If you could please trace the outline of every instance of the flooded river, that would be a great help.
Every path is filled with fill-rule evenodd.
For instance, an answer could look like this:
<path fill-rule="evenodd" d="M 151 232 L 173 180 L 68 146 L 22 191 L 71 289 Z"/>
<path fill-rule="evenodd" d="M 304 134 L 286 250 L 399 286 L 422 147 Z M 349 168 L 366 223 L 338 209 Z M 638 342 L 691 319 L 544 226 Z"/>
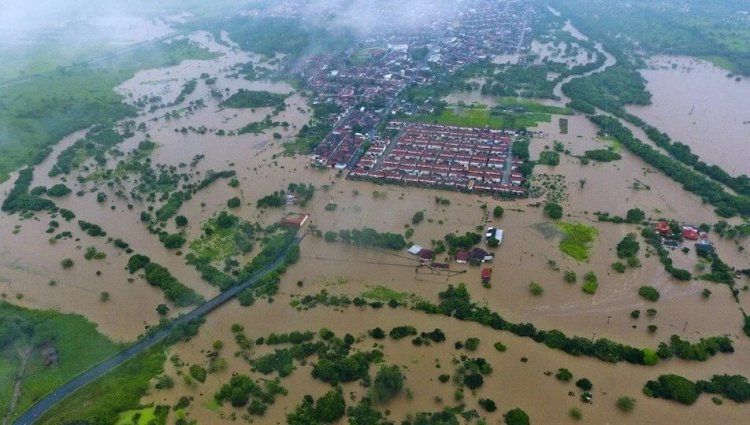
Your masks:
<path fill-rule="evenodd" d="M 652 59 L 650 68 L 640 71 L 647 82 L 647 88 L 652 94 L 652 105 L 627 107 L 629 111 L 668 134 L 675 140 L 687 144 L 703 161 L 720 166 L 733 175 L 749 174 L 750 170 L 747 161 L 750 156 L 750 80 L 727 76 L 729 72 L 703 60 L 686 57 L 659 56 Z"/>

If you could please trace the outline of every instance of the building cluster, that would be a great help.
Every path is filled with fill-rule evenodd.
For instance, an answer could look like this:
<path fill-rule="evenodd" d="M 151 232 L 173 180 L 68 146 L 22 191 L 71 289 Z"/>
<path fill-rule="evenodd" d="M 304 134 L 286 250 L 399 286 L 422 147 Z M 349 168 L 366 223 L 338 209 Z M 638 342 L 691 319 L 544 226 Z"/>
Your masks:
<path fill-rule="evenodd" d="M 393 8 L 378 2 L 358 15 L 358 20 L 367 22 L 368 29 L 361 37 L 359 46 L 340 53 L 318 54 L 302 57 L 287 70 L 305 82 L 305 87 L 311 91 L 313 106 L 325 106 L 327 116 L 321 118 L 331 126 L 332 130 L 313 151 L 313 162 L 319 166 L 352 169 L 369 144 L 376 144 L 376 129 L 386 117 L 397 112 L 408 115 L 415 113 L 430 112 L 435 99 L 429 99 L 425 103 L 413 104 L 400 96 L 407 88 L 430 85 L 442 73 L 451 74 L 468 64 L 502 54 L 515 53 L 525 46 L 525 37 L 530 30 L 527 24 L 533 9 L 528 3 L 520 0 L 503 1 L 470 0 L 459 4 L 448 0 L 436 3 L 428 18 L 414 21 L 414 25 L 399 25 L 394 19 L 403 20 L 404 16 L 390 17 Z M 287 0 L 274 8 L 286 11 L 294 9 L 295 0 Z M 499 180 L 494 183 L 492 175 L 487 175 L 487 184 L 500 184 Z M 426 11 L 415 11 L 421 17 Z M 486 184 L 483 176 L 479 185 Z M 398 3 L 399 10 L 406 6 Z"/>
<path fill-rule="evenodd" d="M 357 161 L 349 175 L 350 179 L 365 179 L 462 191 L 487 192 L 512 196 L 522 196 L 526 193 L 522 186 L 523 176 L 518 170 L 523 161 L 511 155 L 512 133 L 499 130 L 458 127 L 428 124 L 410 124 L 391 122 L 387 128 L 399 131 L 399 136 L 390 141 L 378 140 L 371 144 L 368 151 Z"/>
<path fill-rule="evenodd" d="M 665 221 L 661 221 L 653 224 L 653 228 L 662 238 L 662 244 L 668 248 L 675 249 L 679 247 L 683 240 L 694 242 L 694 246 L 698 254 L 702 255 L 711 253 L 715 250 L 708 236 L 707 232 L 701 231 L 698 227 L 690 225 L 683 225 L 678 227 L 679 233 L 674 229 L 671 224 Z"/>

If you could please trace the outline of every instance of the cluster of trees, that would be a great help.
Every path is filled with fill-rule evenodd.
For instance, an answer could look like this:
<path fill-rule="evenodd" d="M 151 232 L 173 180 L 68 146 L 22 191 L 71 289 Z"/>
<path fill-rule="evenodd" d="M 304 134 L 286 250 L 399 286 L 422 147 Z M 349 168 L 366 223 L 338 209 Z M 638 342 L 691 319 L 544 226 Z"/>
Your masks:
<path fill-rule="evenodd" d="M 220 403 L 228 401 L 232 406 L 237 407 L 248 406 L 248 411 L 251 415 L 264 416 L 267 406 L 274 403 L 276 395 L 287 395 L 287 390 L 281 386 L 278 380 L 272 380 L 264 381 L 262 385 L 243 374 L 236 374 L 230 378 L 229 383 L 223 385 L 214 396 L 215 400 Z"/>
<path fill-rule="evenodd" d="M 72 192 L 72 190 L 62 183 L 58 183 L 53 186 L 46 191 L 47 195 L 51 197 L 61 197 L 66 195 Z"/>
<path fill-rule="evenodd" d="M 360 230 L 356 229 L 350 230 L 341 230 L 337 233 L 331 232 L 327 232 L 326 239 L 331 242 L 335 241 L 337 237 L 344 242 L 359 246 L 374 247 L 395 250 L 400 250 L 406 248 L 406 242 L 403 235 L 389 232 L 380 233 L 373 229 L 367 227 Z"/>
<path fill-rule="evenodd" d="M 131 274 L 143 268 L 145 273 L 144 277 L 147 282 L 153 286 L 158 287 L 164 291 L 165 297 L 179 307 L 183 307 L 203 302 L 203 298 L 193 290 L 179 282 L 165 267 L 151 261 L 149 257 L 138 254 L 135 254 L 129 259 L 127 267 Z"/>
<path fill-rule="evenodd" d="M 293 412 L 287 415 L 287 425 L 320 425 L 334 423 L 346 414 L 346 403 L 343 394 L 343 389 L 339 386 L 333 389 L 322 396 L 316 402 L 311 395 L 307 395 L 303 398 L 303 402 L 295 408 Z"/>
<path fill-rule="evenodd" d="M 431 314 L 440 314 L 454 317 L 459 320 L 471 321 L 500 330 L 509 331 L 519 336 L 531 338 L 553 349 L 558 349 L 575 356 L 588 356 L 612 363 L 623 361 L 635 364 L 655 364 L 659 358 L 667 358 L 674 356 L 682 359 L 703 361 L 717 353 L 730 353 L 734 350 L 731 340 L 726 336 L 706 338 L 692 344 L 674 335 L 669 344 L 660 344 L 658 353 L 650 349 L 640 349 L 603 338 L 595 340 L 576 336 L 571 337 L 558 330 L 539 330 L 531 323 L 512 323 L 505 320 L 496 312 L 491 311 L 488 307 L 472 302 L 466 286 L 462 284 L 457 287 L 451 285 L 444 291 L 439 293 L 439 303 L 435 304 L 429 301 L 421 300 L 415 305 L 415 309 Z"/>
<path fill-rule="evenodd" d="M 208 170 L 205 174 L 205 178 L 196 185 L 195 190 L 196 192 L 205 188 L 217 180 L 223 178 L 232 178 L 236 176 L 236 170 L 225 170 L 217 172 L 212 170 Z"/>
<path fill-rule="evenodd" d="M 275 191 L 273 194 L 265 196 L 257 201 L 256 206 L 258 208 L 268 208 L 270 207 L 275 208 L 279 208 L 285 205 L 285 191 Z"/>
<path fill-rule="evenodd" d="M 651 95 L 646 89 L 646 81 L 639 73 L 626 63 L 619 63 L 602 72 L 581 78 L 577 78 L 565 84 L 562 88 L 565 95 L 577 101 L 567 106 L 574 108 L 581 107 L 585 111 L 591 111 L 592 107 L 597 107 L 608 112 L 624 114 L 624 105 L 647 105 L 651 103 Z"/>
<path fill-rule="evenodd" d="M 701 338 L 697 343 L 692 343 L 682 340 L 678 335 L 672 335 L 668 344 L 664 342 L 661 342 L 656 353 L 660 358 L 665 359 L 676 357 L 685 360 L 705 361 L 718 353 L 733 353 L 734 349 L 730 337 L 724 336 Z"/>
<path fill-rule="evenodd" d="M 30 184 L 33 179 L 34 168 L 26 168 L 19 171 L 19 176 L 8 194 L 4 200 L 2 206 L 2 211 L 10 213 L 29 211 L 38 211 L 47 210 L 52 211 L 56 209 L 55 204 L 51 201 L 29 193 Z"/>
<path fill-rule="evenodd" d="M 79 139 L 70 146 L 62 151 L 58 156 L 55 165 L 49 170 L 48 176 L 53 177 L 62 174 L 68 174 L 79 166 L 86 158 L 93 157 L 100 166 L 106 164 L 105 152 L 111 148 L 125 140 L 125 136 L 119 133 L 112 128 L 104 125 L 97 125 L 87 132 L 84 139 Z"/>
<path fill-rule="evenodd" d="M 684 189 L 699 196 L 705 201 L 715 206 L 717 214 L 723 217 L 730 217 L 740 214 L 744 216 L 750 216 L 750 196 L 744 195 L 736 195 L 726 192 L 720 184 L 698 173 L 683 165 L 678 161 L 661 153 L 655 149 L 635 138 L 630 130 L 622 125 L 616 118 L 602 115 L 597 115 L 590 118 L 599 127 L 602 133 L 608 134 L 616 139 L 632 152 L 654 167 L 658 169 L 677 182 L 683 185 Z"/>
<path fill-rule="evenodd" d="M 583 157 L 592 160 L 600 162 L 609 162 L 619 160 L 622 158 L 621 155 L 608 149 L 596 149 L 594 150 L 588 150 L 584 152 Z"/>
<path fill-rule="evenodd" d="M 155 213 L 155 218 L 159 221 L 165 222 L 177 214 L 182 205 L 184 201 L 189 200 L 191 196 L 181 191 L 175 191 L 169 195 L 167 202 L 162 205 Z"/>
<path fill-rule="evenodd" d="M 456 250 L 461 249 L 467 250 L 470 249 L 481 241 L 482 237 L 481 235 L 473 232 L 466 232 L 464 235 L 460 236 L 452 233 L 448 234 L 444 237 L 445 242 L 449 245 L 449 253 L 454 254 Z"/>
<path fill-rule="evenodd" d="M 98 225 L 84 221 L 79 219 L 78 224 L 82 231 L 86 232 L 89 236 L 96 237 L 101 237 L 106 236 L 106 232 Z"/>
<path fill-rule="evenodd" d="M 599 221 L 617 223 L 621 223 L 638 224 L 642 223 L 645 218 L 645 213 L 641 209 L 637 208 L 632 208 L 627 211 L 625 218 L 618 216 L 612 216 L 608 213 L 603 212 L 595 213 Z"/>
<path fill-rule="evenodd" d="M 553 151 L 545 150 L 540 153 L 540 157 L 538 163 L 542 165 L 555 166 L 559 165 L 560 161 L 560 153 Z"/>
<path fill-rule="evenodd" d="M 240 89 L 239 91 L 222 102 L 221 106 L 231 108 L 252 108 L 273 107 L 278 105 L 283 102 L 290 94 L 279 94 L 266 91 L 251 91 L 253 90 Z"/>
<path fill-rule="evenodd" d="M 176 105 L 184 102 L 186 97 L 193 93 L 197 86 L 197 79 L 192 79 L 183 85 L 183 86 L 181 91 L 177 97 L 174 103 Z"/>

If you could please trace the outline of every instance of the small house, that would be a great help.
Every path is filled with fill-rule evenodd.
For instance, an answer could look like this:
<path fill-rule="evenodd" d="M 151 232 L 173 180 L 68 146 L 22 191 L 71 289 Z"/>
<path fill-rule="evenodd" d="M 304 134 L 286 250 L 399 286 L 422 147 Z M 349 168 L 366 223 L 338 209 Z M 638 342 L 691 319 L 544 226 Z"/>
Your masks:
<path fill-rule="evenodd" d="M 282 224 L 289 227 L 296 228 L 300 228 L 304 226 L 309 218 L 309 214 L 299 214 L 297 215 L 292 215 L 288 216 L 282 220 Z"/>
<path fill-rule="evenodd" d="M 686 226 L 682 228 L 682 235 L 685 239 L 694 241 L 699 239 L 700 237 L 699 231 L 692 227 Z"/>
<path fill-rule="evenodd" d="M 408 252 L 413 255 L 417 255 L 424 249 L 422 246 L 415 244 L 408 249 Z"/>
<path fill-rule="evenodd" d="M 671 233 L 671 229 L 670 224 L 664 221 L 659 221 L 654 227 L 656 232 L 662 235 L 666 235 L 670 233 Z"/>
<path fill-rule="evenodd" d="M 455 259 L 456 257 L 456 262 L 461 264 L 465 264 L 469 262 L 471 256 L 469 251 L 463 250 L 459 250 L 456 254 Z"/>
<path fill-rule="evenodd" d="M 424 249 L 420 250 L 418 254 L 417 254 L 420 259 L 420 261 L 424 263 L 431 262 L 433 258 L 434 254 L 432 250 L 427 249 Z"/>

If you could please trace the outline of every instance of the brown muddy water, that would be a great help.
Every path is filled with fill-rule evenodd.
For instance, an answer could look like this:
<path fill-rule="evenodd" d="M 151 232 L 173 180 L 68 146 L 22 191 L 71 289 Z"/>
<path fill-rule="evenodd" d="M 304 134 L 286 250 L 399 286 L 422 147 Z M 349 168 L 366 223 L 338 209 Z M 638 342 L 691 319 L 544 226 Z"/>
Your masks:
<path fill-rule="evenodd" d="M 750 80 L 742 77 L 739 82 L 733 77 L 728 77 L 729 72 L 703 60 L 687 57 L 659 56 L 650 61 L 650 68 L 640 72 L 647 81 L 647 90 L 652 93 L 652 106 L 630 106 L 627 110 L 670 135 L 675 140 L 686 144 L 705 162 L 718 165 L 733 175 L 749 174 L 750 170 L 747 161 L 750 156 Z"/>
<path fill-rule="evenodd" d="M 226 343 L 222 355 L 230 363 L 227 371 L 210 376 L 205 384 L 189 389 L 179 378 L 173 391 L 153 391 L 142 401 L 173 404 L 182 394 L 196 397 L 189 414 L 200 423 L 229 423 L 209 403 L 217 389 L 235 372 L 250 373 L 248 364 L 232 355 L 236 348 L 229 329 L 232 323 L 244 323 L 248 336 L 255 338 L 275 332 L 329 328 L 341 335 L 347 332 L 360 336 L 377 325 L 385 329 L 409 323 L 426 332 L 438 327 L 446 331 L 448 342 L 416 348 L 407 341 L 385 341 L 386 361 L 405 367 L 413 400 L 401 396 L 387 405 L 393 419 L 402 420 L 409 411 L 438 410 L 453 403 L 453 387 L 435 380 L 440 373 L 452 373 L 453 342 L 474 335 L 483 341 L 476 355 L 488 359 L 495 371 L 475 397 L 467 393 L 467 407 L 476 408 L 477 397 L 496 400 L 499 412 L 489 415 L 490 423 L 501 423 L 501 413 L 518 406 L 530 413 L 533 423 L 567 423 L 567 410 L 578 405 L 589 423 L 712 423 L 720 413 L 723 423 L 742 423 L 746 410 L 730 401 L 718 408 L 704 395 L 692 408 L 646 398 L 639 392 L 645 382 L 664 373 L 677 373 L 696 380 L 717 373 L 745 373 L 750 354 L 750 343 L 741 333 L 742 316 L 727 287 L 698 281 L 675 283 L 641 241 L 641 267 L 619 275 L 611 269 L 617 243 L 629 232 L 640 232 L 636 226 L 595 223 L 594 210 L 621 215 L 636 205 L 654 219 L 663 216 L 691 223 L 716 222 L 712 209 L 626 151 L 619 162 L 582 166 L 575 157 L 563 155 L 559 167 L 538 166 L 534 172 L 564 175 L 566 184 L 565 221 L 596 225 L 599 231 L 589 261 L 580 263 L 559 252 L 560 232 L 528 201 L 500 201 L 474 195 L 347 181 L 334 172 L 310 169 L 306 157 L 282 157 L 270 133 L 277 130 L 287 140 L 310 118 L 309 108 L 297 93 L 287 99 L 287 110 L 274 119 L 291 123 L 289 130 L 275 129 L 263 135 L 227 136 L 174 132 L 187 126 L 229 131 L 263 118 L 270 110 L 222 110 L 202 80 L 187 101 L 203 99 L 207 106 L 168 121 L 161 117 L 171 109 L 142 114 L 137 120 L 148 128 L 122 145 L 123 152 L 134 148 L 148 133 L 160 146 L 152 155 L 153 162 L 173 165 L 190 162 L 196 154 L 206 155 L 193 171 L 234 169 L 242 185 L 234 190 L 221 180 L 199 192 L 179 210 L 189 219 L 188 240 L 198 238 L 201 224 L 226 206 L 226 200 L 237 195 L 244 204 L 232 212 L 252 222 L 273 223 L 289 212 L 310 212 L 311 223 L 323 231 L 368 227 L 381 231 L 404 232 L 415 211 L 425 211 L 425 221 L 415 226 L 412 242 L 425 246 L 451 232 L 481 231 L 487 224 L 505 228 L 504 244 L 497 249 L 491 290 L 480 287 L 480 268 L 451 264 L 454 275 L 417 272 L 415 258 L 404 252 L 383 252 L 331 243 L 309 236 L 302 242 L 302 261 L 288 270 L 273 304 L 261 299 L 251 308 L 241 308 L 235 301 L 211 314 L 196 338 L 171 350 L 189 363 L 202 362 L 215 339 Z M 160 292 L 136 277 L 131 283 L 124 268 L 128 257 L 101 239 L 84 236 L 73 222 L 60 225 L 82 239 L 49 244 L 45 231 L 49 218 L 44 213 L 29 221 L 2 214 L 0 218 L 0 290 L 12 302 L 31 307 L 51 308 L 87 315 L 106 334 L 118 340 L 132 340 L 157 318 L 154 308 L 165 300 Z M 528 340 L 449 318 L 429 316 L 403 309 L 361 310 L 353 307 L 341 312 L 322 306 L 302 313 L 289 306 L 290 295 L 318 293 L 321 289 L 355 296 L 375 284 L 433 300 L 449 284 L 466 283 L 474 297 L 513 322 L 531 322 L 543 329 L 559 329 L 570 335 L 604 337 L 638 346 L 654 347 L 674 333 L 690 339 L 727 333 L 736 339 L 737 352 L 697 364 L 673 360 L 650 368 L 572 357 Z M 143 205 L 128 211 L 126 201 L 114 200 L 100 206 L 91 194 L 57 200 L 59 206 L 73 210 L 80 219 L 99 224 L 113 237 L 122 237 L 137 251 L 168 267 L 177 278 L 207 297 L 217 293 L 180 257 L 162 247 L 137 219 Z M 205 33 L 191 39 L 224 54 L 213 61 L 187 61 L 175 67 L 141 72 L 117 90 L 128 96 L 159 95 L 172 100 L 185 82 L 205 72 L 216 77 L 219 90 L 246 88 L 288 93 L 293 89 L 284 83 L 253 82 L 226 77 L 232 64 L 259 59 L 212 41 Z M 532 159 L 558 139 L 574 156 L 609 143 L 596 137 L 596 129 L 582 116 L 569 116 L 569 134 L 560 135 L 556 115 L 551 122 L 539 124 L 540 136 L 531 143 Z M 305 394 L 322 395 L 329 387 L 311 379 L 307 365 L 282 382 L 290 391 L 254 423 L 280 423 Z M 256 200 L 293 182 L 311 183 L 319 189 L 307 208 L 260 211 L 254 207 Z M 561 367 L 567 367 L 578 377 L 587 376 L 594 384 L 594 405 L 584 405 L 567 393 L 576 389 L 543 374 Z M 599 277 L 599 289 L 593 297 L 561 279 L 563 270 L 573 270 L 580 276 L 591 270 Z M 37 167 L 34 184 L 52 185 L 60 180 L 46 177 L 58 153 L 82 135 L 78 134 L 65 138 L 47 161 Z M 750 262 L 730 241 L 716 241 L 720 256 L 731 265 L 742 266 Z M 634 413 L 623 417 L 613 405 L 621 395 L 636 397 L 639 403 Z M 647 284 L 657 287 L 663 297 L 656 303 L 648 303 L 637 295 L 637 288 Z M 679 267 L 691 268 L 698 262 L 693 253 L 674 252 L 671 256 Z M 84 261 L 82 251 L 89 245 L 107 253 L 106 260 Z M 630 319 L 630 310 L 657 308 L 656 318 Z M 504 206 L 503 219 L 493 219 L 480 206 Z M 527 287 L 532 280 L 545 288 L 544 294 L 534 298 Z M 62 272 L 58 262 L 67 256 L 75 259 L 76 267 Z M 647 183 L 651 191 L 631 190 L 635 178 Z M 346 385 L 345 392 L 361 396 L 365 391 L 359 385 Z M 498 340 L 508 345 L 507 353 L 498 353 L 491 347 Z M 436 195 L 450 200 L 450 206 L 436 206 Z M 74 174 L 67 179 L 74 192 L 80 189 Z M 699 294 L 705 286 L 714 292 L 708 301 Z M 98 301 L 102 290 L 112 294 L 108 303 Z M 745 291 L 739 297 L 746 310 L 750 305 Z M 651 323 L 660 328 L 653 336 L 645 328 Z M 368 349 L 374 342 L 366 338 L 359 346 Z M 324 210 L 329 202 L 339 205 L 335 211 Z M 166 373 L 177 374 L 169 361 Z M 3 193 L 10 188 L 10 181 L 0 187 Z"/>

